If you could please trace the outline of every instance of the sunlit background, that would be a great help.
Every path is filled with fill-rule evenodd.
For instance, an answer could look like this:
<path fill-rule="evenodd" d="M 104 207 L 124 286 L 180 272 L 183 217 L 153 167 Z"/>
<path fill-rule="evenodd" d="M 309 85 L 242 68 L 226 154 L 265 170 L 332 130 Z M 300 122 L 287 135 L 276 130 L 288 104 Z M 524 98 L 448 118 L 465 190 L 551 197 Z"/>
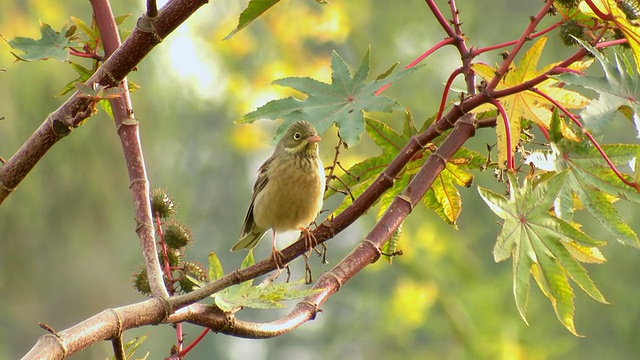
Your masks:
<path fill-rule="evenodd" d="M 286 76 L 308 76 L 328 82 L 331 52 L 335 49 L 353 68 L 371 46 L 373 78 L 397 61 L 404 66 L 445 36 L 422 1 L 333 1 L 325 6 L 311 0 L 285 0 L 230 40 L 222 40 L 235 26 L 246 1 L 213 1 L 198 12 L 157 47 L 128 78 L 141 88 L 132 95 L 151 186 L 167 188 L 179 204 L 177 217 L 191 227 L 196 239 L 187 257 L 205 264 L 210 250 L 218 253 L 227 272 L 238 267 L 245 253 L 228 253 L 239 232 L 258 165 L 270 155 L 276 122 L 262 121 L 247 126 L 232 121 L 270 100 L 296 93 L 269 83 Z M 359 274 L 326 303 L 317 318 L 289 334 L 270 340 L 248 340 L 210 333 L 188 359 L 459 359 L 630 358 L 640 353 L 639 330 L 638 252 L 613 243 L 603 250 L 610 263 L 587 268 L 611 305 L 598 304 L 576 290 L 576 324 L 584 338 L 574 337 L 559 324 L 547 299 L 532 287 L 527 327 L 518 315 L 511 290 L 511 262 L 494 264 L 491 252 L 499 228 L 496 219 L 480 199 L 475 188 L 461 189 L 465 206 L 456 231 L 435 215 L 419 207 L 406 222 L 400 244 L 405 254 L 389 266 L 381 261 Z M 107 308 L 144 300 L 130 285 L 130 276 L 141 259 L 122 152 L 113 122 L 102 111 L 55 146 L 0 208 L 0 360 L 22 357 L 44 332 L 38 325 L 40 321 L 60 331 Z M 15 62 L 6 41 L 0 41 L 0 106 L 0 157 L 9 158 L 48 115 L 67 99 L 55 95 L 77 75 L 68 65 L 52 60 L 35 63 Z M 541 1 L 458 1 L 469 45 L 482 46 L 515 39 Z M 7 40 L 19 36 L 39 37 L 39 20 L 59 30 L 73 16 L 91 22 L 89 2 L 3 1 L 0 13 L 0 32 Z M 454 49 L 443 49 L 427 60 L 423 69 L 385 91 L 410 109 L 419 125 L 436 111 L 445 80 L 458 63 Z M 344 257 L 374 224 L 374 210 L 328 244 L 328 266 L 315 259 L 310 262 L 316 277 Z M 148 333 L 149 337 L 136 355 L 150 351 L 150 359 L 164 358 L 175 340 L 175 331 L 168 325 L 127 331 L 125 340 Z M 144 2 L 114 0 L 111 5 L 117 15 L 132 13 L 122 28 L 132 30 Z M 361 143 L 340 156 L 346 166 L 379 152 L 366 136 Z M 80 359 L 104 359 L 111 356 L 111 345 L 106 341 L 73 357 Z M 336 141 L 335 128 L 323 134 L 322 156 L 328 164 Z M 559 48 L 559 40 L 551 33 L 543 62 L 572 50 Z M 285 312 L 247 311 L 239 316 L 258 321 L 271 321 Z M 481 152 L 494 139 L 488 131 L 475 137 L 469 146 Z M 476 183 L 502 190 L 489 172 L 476 174 Z M 637 232 L 637 209 L 621 209 Z M 382 117 L 399 130 L 403 113 Z M 608 236 L 596 223 L 587 227 L 596 238 Z M 187 343 L 200 332 L 200 328 L 185 326 Z M 500 60 L 496 52 L 481 59 L 492 65 Z M 270 247 L 261 243 L 256 256 L 266 257 Z M 294 279 L 304 278 L 304 271 L 294 267 Z"/>

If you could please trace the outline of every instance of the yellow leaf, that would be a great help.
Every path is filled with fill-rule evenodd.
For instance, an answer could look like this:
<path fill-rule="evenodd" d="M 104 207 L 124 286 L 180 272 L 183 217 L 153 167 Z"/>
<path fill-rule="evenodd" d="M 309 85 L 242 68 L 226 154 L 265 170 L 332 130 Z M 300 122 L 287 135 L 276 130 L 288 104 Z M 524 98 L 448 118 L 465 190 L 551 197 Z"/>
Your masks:
<path fill-rule="evenodd" d="M 521 133 L 521 120 L 528 120 L 543 128 L 549 129 L 552 115 L 552 104 L 543 97 L 533 92 L 524 91 L 499 99 L 507 115 L 511 131 L 511 154 L 515 152 Z M 558 64 L 555 63 L 549 64 L 541 70 L 537 70 L 539 60 L 546 42 L 546 37 L 540 37 L 523 56 L 519 63 L 513 65 L 496 88 L 498 91 L 514 87 L 545 73 Z M 566 109 L 578 109 L 583 108 L 589 103 L 588 99 L 578 93 L 559 87 L 556 79 L 548 79 L 537 86 L 538 90 L 550 96 Z M 506 129 L 503 119 L 499 115 L 496 129 L 498 156 L 498 165 L 501 169 L 505 168 L 507 152 L 506 143 Z M 485 64 L 471 64 L 476 74 L 488 82 L 495 76 L 496 70 Z M 562 121 L 560 129 L 565 138 L 575 141 L 580 141 L 579 137 Z M 570 67 L 575 70 L 583 70 L 592 64 L 592 61 L 577 62 Z M 488 110 L 487 106 L 481 109 Z"/>
<path fill-rule="evenodd" d="M 576 260 L 585 263 L 593 263 L 600 264 L 606 262 L 606 260 L 603 255 L 598 248 L 594 247 L 588 247 L 582 246 L 577 243 L 573 241 L 569 242 L 564 242 L 563 240 L 562 244 Z"/>
<path fill-rule="evenodd" d="M 616 0 L 592 0 L 592 2 L 599 11 L 609 16 L 607 20 L 615 25 L 623 33 L 632 49 L 638 71 L 640 71 L 640 27 L 637 20 L 630 21 L 625 14 L 616 3 Z M 579 10 L 585 14 L 592 17 L 599 18 L 584 0 L 579 5 Z"/>

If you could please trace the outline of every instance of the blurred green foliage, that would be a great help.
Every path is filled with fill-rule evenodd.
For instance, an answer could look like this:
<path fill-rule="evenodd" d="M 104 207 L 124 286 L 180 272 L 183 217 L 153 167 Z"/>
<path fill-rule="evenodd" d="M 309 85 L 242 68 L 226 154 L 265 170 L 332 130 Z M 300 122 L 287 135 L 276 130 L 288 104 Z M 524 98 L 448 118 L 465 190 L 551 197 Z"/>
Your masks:
<path fill-rule="evenodd" d="M 229 40 L 221 41 L 235 26 L 243 4 L 211 2 L 155 49 L 129 77 L 142 88 L 132 95 L 152 187 L 167 187 L 178 203 L 176 217 L 190 225 L 196 241 L 187 257 L 205 264 L 210 250 L 223 255 L 236 240 L 257 167 L 269 154 L 269 141 L 278 124 L 233 125 L 233 120 L 274 98 L 291 94 L 269 82 L 285 76 L 310 76 L 327 82 L 331 50 L 338 50 L 348 64 L 355 64 L 370 45 L 372 49 L 372 73 L 380 73 L 397 61 L 405 65 L 445 36 L 422 2 L 356 0 L 320 5 L 313 1 L 285 1 Z M 459 359 L 630 358 L 640 353 L 637 331 L 640 291 L 633 285 L 640 266 L 638 251 L 614 245 L 602 249 L 610 263 L 588 270 L 611 305 L 598 304 L 579 293 L 576 300 L 576 325 L 585 338 L 576 338 L 559 325 L 547 300 L 536 289 L 532 290 L 528 311 L 529 327 L 520 320 L 512 295 L 510 263 L 495 264 L 490 253 L 500 226 L 473 188 L 460 190 L 464 205 L 457 231 L 423 208 L 417 208 L 404 225 L 399 245 L 405 255 L 395 259 L 391 267 L 381 260 L 357 276 L 328 301 L 317 319 L 280 338 L 260 342 L 210 334 L 190 355 L 189 359 Z M 44 332 L 36 325 L 41 322 L 62 330 L 104 309 L 143 299 L 130 285 L 130 276 L 141 259 L 129 195 L 128 180 L 114 124 L 101 112 L 54 147 L 0 209 L 0 359 L 22 356 Z M 6 42 L 0 44 L 0 92 L 0 157 L 9 158 L 50 113 L 65 100 L 53 96 L 77 74 L 68 65 L 59 62 L 15 63 Z M 487 45 L 517 38 L 540 2 L 460 0 L 458 4 L 470 44 Z M 384 92 L 412 110 L 418 126 L 436 111 L 443 83 L 457 62 L 451 49 L 443 49 L 428 60 L 423 70 Z M 90 22 L 89 2 L 61 2 L 54 7 L 44 0 L 7 1 L 0 6 L 0 35 L 37 37 L 39 19 L 59 29 L 72 15 Z M 151 351 L 150 359 L 166 356 L 176 334 L 169 325 L 126 332 L 125 341 L 149 333 L 139 352 Z M 374 223 L 372 212 L 329 243 L 328 261 L 337 263 Z M 351 164 L 379 153 L 371 141 L 367 139 L 343 155 L 343 161 Z M 128 1 L 111 1 L 115 14 L 134 13 L 122 26 L 132 28 L 142 9 Z M 84 351 L 73 358 L 104 359 L 112 354 L 107 342 Z M 548 42 L 543 61 L 569 53 L 556 39 Z M 503 191 L 488 172 L 476 174 L 476 184 Z M 239 266 L 244 254 L 229 254 L 220 258 L 226 270 Z M 323 136 L 323 158 L 330 159 L 335 138 L 331 130 Z M 482 152 L 493 135 L 478 133 L 469 146 Z M 277 318 L 276 312 L 243 312 L 258 322 Z M 384 117 L 396 130 L 402 127 L 403 113 Z M 621 210 L 632 225 L 638 221 L 638 212 L 629 207 Z M 312 258 L 315 275 L 330 268 Z M 185 326 L 188 341 L 199 333 L 198 327 Z M 594 237 L 607 235 L 598 225 L 588 226 Z M 625 142 L 634 137 L 613 126 Z M 496 53 L 482 59 L 491 64 L 500 60 Z M 257 258 L 267 256 L 268 248 L 258 248 Z M 304 277 L 304 269 L 293 267 L 294 276 Z"/>

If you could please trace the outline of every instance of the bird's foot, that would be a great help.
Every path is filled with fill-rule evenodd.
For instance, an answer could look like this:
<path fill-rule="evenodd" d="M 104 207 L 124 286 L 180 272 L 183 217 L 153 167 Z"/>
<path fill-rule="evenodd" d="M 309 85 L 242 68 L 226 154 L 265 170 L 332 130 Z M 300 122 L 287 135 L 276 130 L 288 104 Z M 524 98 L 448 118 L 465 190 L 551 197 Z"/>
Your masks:
<path fill-rule="evenodd" d="M 285 259 L 283 254 L 277 248 L 273 247 L 272 250 L 271 254 L 269 258 L 275 263 L 277 270 L 281 270 L 285 268 L 288 270 L 288 266 L 285 262 Z"/>
<path fill-rule="evenodd" d="M 300 228 L 300 229 L 304 236 L 305 244 L 309 249 L 309 253 L 307 257 L 311 255 L 312 251 L 315 251 L 319 257 L 322 256 L 322 264 L 328 264 L 328 261 L 326 259 L 327 250 L 327 246 L 323 243 L 319 245 L 316 236 L 307 228 Z M 322 250 L 317 250 L 317 246 L 322 245 Z"/>
<path fill-rule="evenodd" d="M 304 253 L 302 254 L 305 264 L 305 284 L 312 284 L 313 282 L 313 277 L 311 268 L 308 261 L 309 255 Z"/>
<path fill-rule="evenodd" d="M 323 254 L 318 250 L 315 248 L 319 245 L 317 239 L 313 233 L 307 228 L 303 227 L 299 228 L 304 239 L 305 246 L 309 249 L 309 252 L 307 256 L 310 256 L 313 251 L 315 250 L 318 255 L 319 256 Z M 326 245 L 322 244 L 325 249 L 326 249 Z"/>

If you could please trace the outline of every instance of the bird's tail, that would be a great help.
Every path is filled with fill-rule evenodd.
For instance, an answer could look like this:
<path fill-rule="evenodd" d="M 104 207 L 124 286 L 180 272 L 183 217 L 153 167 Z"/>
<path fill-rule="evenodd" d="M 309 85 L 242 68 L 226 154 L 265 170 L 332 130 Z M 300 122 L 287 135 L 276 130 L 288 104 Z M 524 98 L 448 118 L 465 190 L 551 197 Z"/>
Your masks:
<path fill-rule="evenodd" d="M 231 249 L 231 251 L 237 251 L 243 249 L 251 249 L 255 247 L 262 238 L 267 231 L 251 231 L 239 240 Z"/>

